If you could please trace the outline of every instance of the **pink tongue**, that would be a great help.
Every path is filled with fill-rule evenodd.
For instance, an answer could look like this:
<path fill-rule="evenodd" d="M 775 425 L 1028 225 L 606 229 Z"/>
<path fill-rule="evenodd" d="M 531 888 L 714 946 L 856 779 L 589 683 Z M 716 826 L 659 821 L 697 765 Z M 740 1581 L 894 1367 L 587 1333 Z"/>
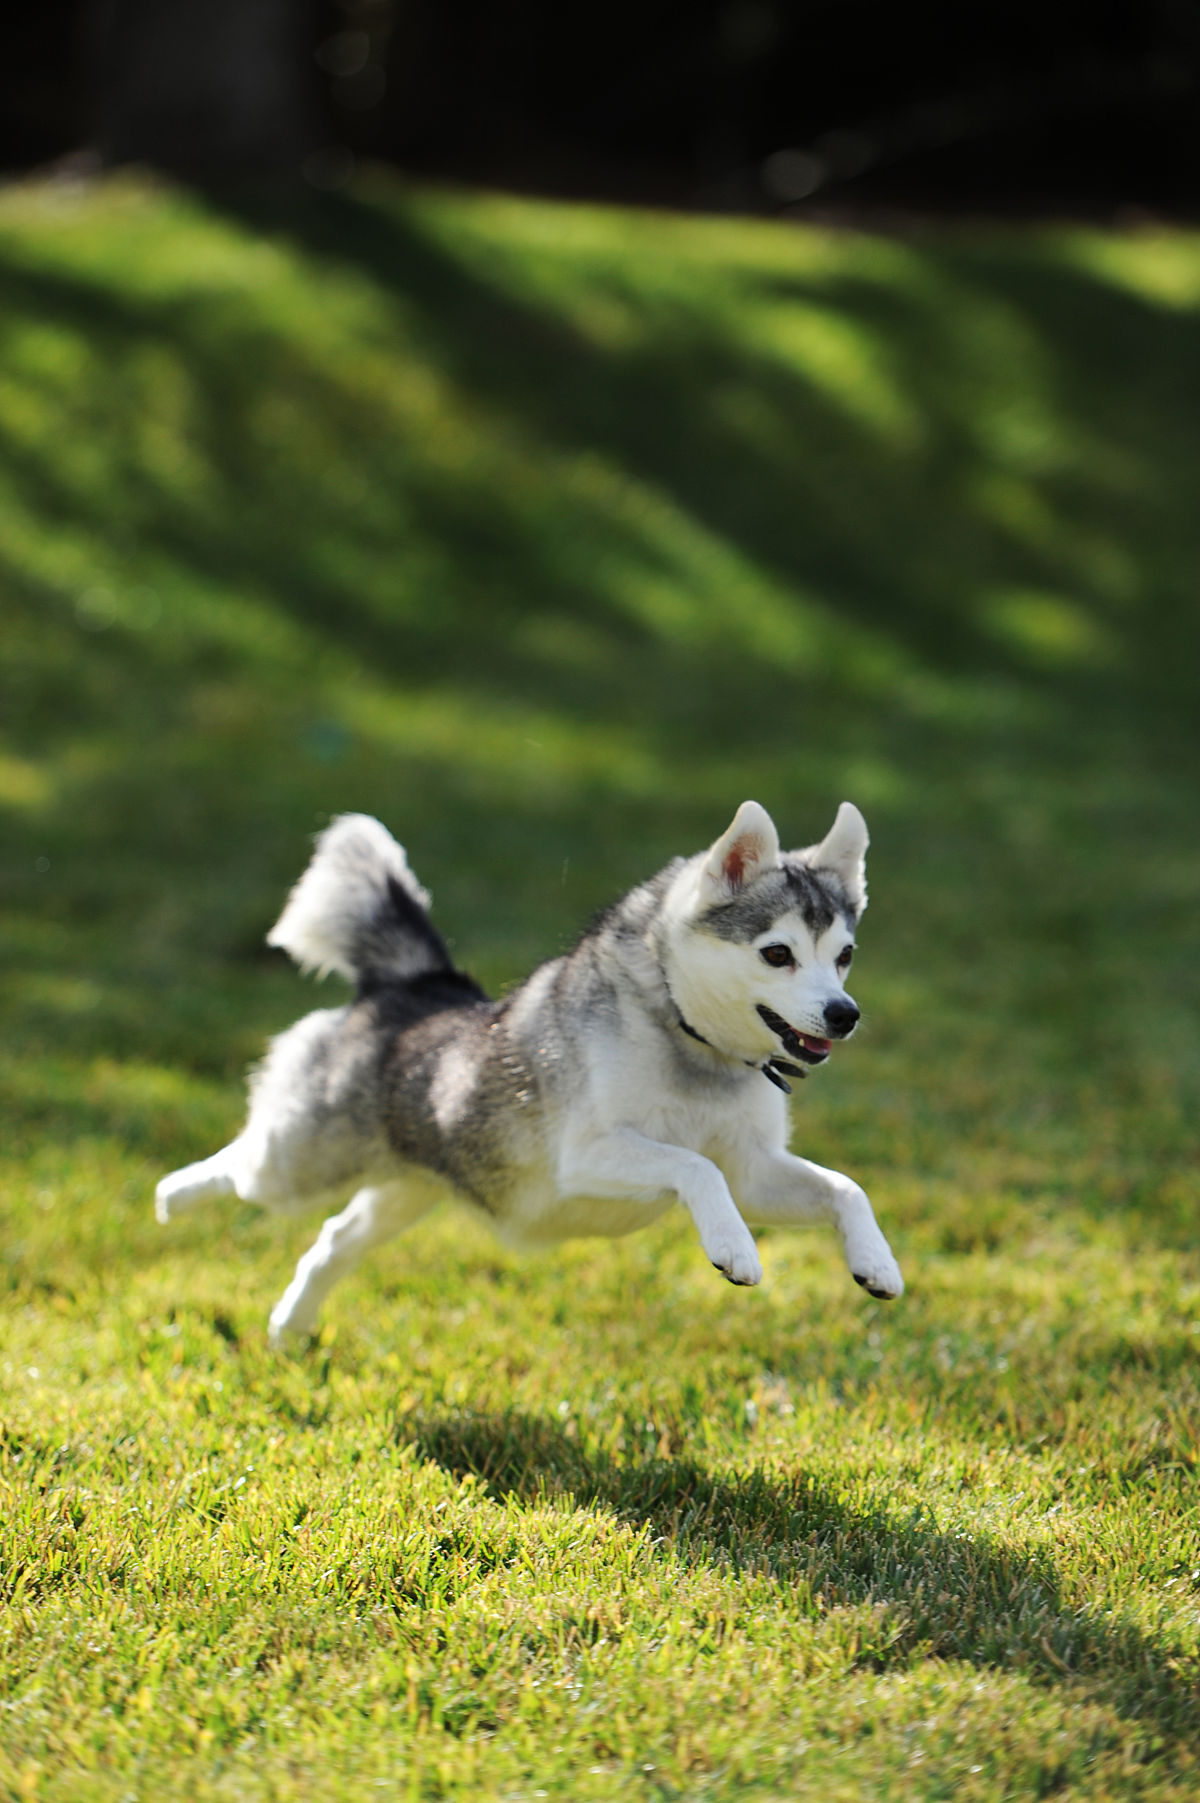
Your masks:
<path fill-rule="evenodd" d="M 828 1053 L 831 1049 L 831 1040 L 820 1038 L 801 1033 L 800 1038 L 807 1049 L 817 1053 Z"/>

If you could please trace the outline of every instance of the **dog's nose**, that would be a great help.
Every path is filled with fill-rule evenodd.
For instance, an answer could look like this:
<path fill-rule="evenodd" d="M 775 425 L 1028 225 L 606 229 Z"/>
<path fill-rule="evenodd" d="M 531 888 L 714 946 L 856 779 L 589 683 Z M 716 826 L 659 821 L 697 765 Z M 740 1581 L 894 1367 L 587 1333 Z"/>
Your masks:
<path fill-rule="evenodd" d="M 860 1017 L 860 1010 L 849 997 L 836 999 L 826 1004 L 824 1011 L 824 1019 L 833 1037 L 842 1038 L 847 1036 L 852 1032 Z"/>

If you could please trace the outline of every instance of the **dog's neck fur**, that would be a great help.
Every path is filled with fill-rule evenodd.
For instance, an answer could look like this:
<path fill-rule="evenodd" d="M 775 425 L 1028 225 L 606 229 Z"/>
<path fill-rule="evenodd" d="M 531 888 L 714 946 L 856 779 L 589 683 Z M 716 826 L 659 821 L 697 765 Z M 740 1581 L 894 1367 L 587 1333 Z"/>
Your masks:
<path fill-rule="evenodd" d="M 772 1057 L 760 1065 L 751 1060 L 739 1060 L 747 1069 L 756 1069 L 785 1094 L 791 1094 L 791 1085 L 787 1082 L 784 1074 L 802 1079 L 807 1077 L 808 1072 L 801 1067 L 778 1058 Z M 667 992 L 674 1008 L 678 1027 L 686 1034 L 701 1045 L 725 1058 L 731 1056 L 721 1052 L 684 1017 L 667 984 Z"/>

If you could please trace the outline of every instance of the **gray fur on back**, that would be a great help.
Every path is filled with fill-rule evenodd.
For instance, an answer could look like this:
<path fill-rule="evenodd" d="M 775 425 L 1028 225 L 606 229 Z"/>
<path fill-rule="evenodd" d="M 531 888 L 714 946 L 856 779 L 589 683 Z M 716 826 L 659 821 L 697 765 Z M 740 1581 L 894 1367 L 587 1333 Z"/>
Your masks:
<path fill-rule="evenodd" d="M 661 1021 L 665 1041 L 675 1018 L 663 973 L 649 939 L 662 899 L 681 861 L 677 861 L 596 918 L 570 953 L 539 967 L 525 982 L 500 1002 L 488 1002 L 461 972 L 449 972 L 416 985 L 387 986 L 355 1005 L 370 1008 L 381 1046 L 380 1099 L 389 1143 L 401 1158 L 444 1175 L 464 1194 L 491 1213 L 520 1182 L 525 1169 L 546 1157 L 546 1114 L 568 1103 L 580 1071 L 572 1051 L 588 1033 L 618 1032 L 621 994 L 633 991 L 648 1013 Z"/>

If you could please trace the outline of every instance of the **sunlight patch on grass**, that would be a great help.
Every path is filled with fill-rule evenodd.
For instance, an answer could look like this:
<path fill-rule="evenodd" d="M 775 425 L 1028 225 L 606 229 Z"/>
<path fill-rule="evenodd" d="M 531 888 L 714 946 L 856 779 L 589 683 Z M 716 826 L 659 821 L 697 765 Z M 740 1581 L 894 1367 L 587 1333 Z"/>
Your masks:
<path fill-rule="evenodd" d="M 1011 645 L 1037 665 L 1052 669 L 1081 664 L 1092 667 L 1111 665 L 1119 654 L 1117 644 L 1102 624 L 1086 612 L 1079 603 L 1065 596 L 1029 591 L 1009 592 L 981 598 L 981 610 L 989 628 L 1001 641 Z"/>
<path fill-rule="evenodd" d="M 452 689 L 429 689 L 404 695 L 390 689 L 371 691 L 355 680 L 340 693 L 345 720 L 380 744 L 439 761 L 465 779 L 485 781 L 488 790 L 514 784 L 529 798 L 595 785 L 630 795 L 646 795 L 663 779 L 663 769 L 654 751 L 631 730 L 598 731 L 595 726 L 577 727 L 557 712 L 507 708 Z"/>
<path fill-rule="evenodd" d="M 886 442 L 904 450 L 919 449 L 925 437 L 923 416 L 893 377 L 882 344 L 862 329 L 850 326 L 834 309 L 794 301 L 750 310 L 745 322 L 746 336 L 757 348 L 775 352 L 785 364 L 796 367 L 856 421 Z"/>
<path fill-rule="evenodd" d="M 41 809 L 48 803 L 52 792 L 52 780 L 45 764 L 0 752 L 0 806 L 22 809 Z"/>
<path fill-rule="evenodd" d="M 1064 262 L 1156 306 L 1175 311 L 1191 311 L 1200 308 L 1200 233 L 1174 230 L 1167 232 L 1151 229 L 1128 234 L 1069 233 L 1058 249 Z"/>

